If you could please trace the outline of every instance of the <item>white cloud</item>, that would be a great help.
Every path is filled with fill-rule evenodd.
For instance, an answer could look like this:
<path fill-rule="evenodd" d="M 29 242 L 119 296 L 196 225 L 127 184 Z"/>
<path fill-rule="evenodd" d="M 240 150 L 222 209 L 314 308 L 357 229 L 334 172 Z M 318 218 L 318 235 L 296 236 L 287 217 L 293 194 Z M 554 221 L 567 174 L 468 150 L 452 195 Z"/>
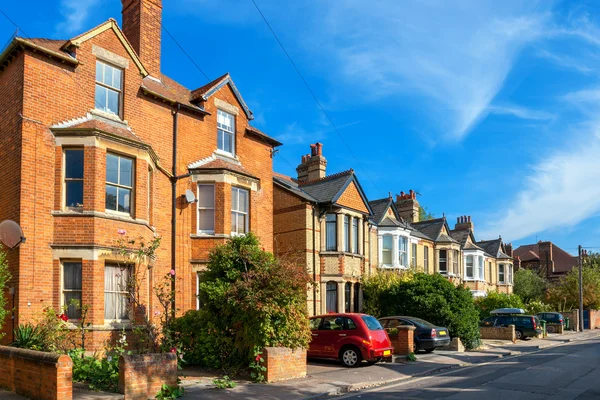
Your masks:
<path fill-rule="evenodd" d="M 547 16 L 545 10 L 531 9 L 527 3 L 511 2 L 509 6 L 498 2 L 403 1 L 383 1 L 367 7 L 361 1 L 330 4 L 326 21 L 317 20 L 311 27 L 314 36 L 319 38 L 321 52 L 335 57 L 346 83 L 358 86 L 363 94 L 379 101 L 382 97 L 400 93 L 416 93 L 433 101 L 431 112 L 443 119 L 451 137 L 461 139 L 487 114 L 489 105 L 501 88 L 521 48 L 539 38 L 543 31 Z M 306 41 L 314 43 L 317 39 Z"/>
<path fill-rule="evenodd" d="M 487 108 L 490 114 L 507 115 L 514 116 L 514 117 L 526 120 L 538 120 L 536 121 L 553 120 L 555 117 L 555 115 L 546 111 L 536 110 L 514 105 L 492 105 Z"/>
<path fill-rule="evenodd" d="M 64 19 L 56 25 L 56 30 L 58 34 L 70 34 L 82 32 L 85 24 L 92 8 L 98 4 L 99 0 L 61 0 L 60 5 L 60 12 Z"/>
<path fill-rule="evenodd" d="M 549 60 L 553 62 L 557 65 L 562 67 L 566 69 L 572 69 L 580 72 L 586 74 L 592 73 L 594 70 L 586 65 L 582 60 L 563 55 L 558 54 L 551 52 L 547 50 L 541 49 L 535 54 L 539 57 Z"/>

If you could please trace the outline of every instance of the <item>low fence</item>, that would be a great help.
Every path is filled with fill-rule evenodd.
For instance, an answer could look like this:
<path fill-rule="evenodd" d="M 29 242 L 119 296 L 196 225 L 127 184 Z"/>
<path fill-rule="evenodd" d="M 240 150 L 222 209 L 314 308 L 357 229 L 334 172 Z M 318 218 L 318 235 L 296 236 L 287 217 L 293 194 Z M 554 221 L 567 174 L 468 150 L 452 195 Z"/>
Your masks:
<path fill-rule="evenodd" d="M 0 386 L 1 386 L 20 395 L 34 399 L 47 400 L 72 400 L 72 359 L 67 355 L 63 355 L 4 346 L 0 346 Z"/>
<path fill-rule="evenodd" d="M 173 353 L 155 354 L 121 355 L 119 361 L 119 392 L 124 394 L 124 400 L 146 400 L 154 397 L 160 390 L 163 384 L 170 386 L 176 386 L 178 377 L 177 364 L 177 355 Z"/>
<path fill-rule="evenodd" d="M 515 331 L 515 325 L 510 325 L 507 327 L 480 327 L 480 333 L 481 339 L 510 340 L 514 342 L 516 340 Z"/>
<path fill-rule="evenodd" d="M 391 343 L 394 348 L 394 355 L 408 355 L 414 351 L 414 334 L 415 326 L 399 326 L 394 329 L 398 329 L 396 333 L 392 333 L 389 335 Z"/>
<path fill-rule="evenodd" d="M 307 358 L 306 349 L 293 349 L 281 347 L 268 347 L 263 350 L 262 355 L 266 369 L 265 376 L 266 381 L 270 383 L 286 380 L 305 377 L 307 374 Z"/>

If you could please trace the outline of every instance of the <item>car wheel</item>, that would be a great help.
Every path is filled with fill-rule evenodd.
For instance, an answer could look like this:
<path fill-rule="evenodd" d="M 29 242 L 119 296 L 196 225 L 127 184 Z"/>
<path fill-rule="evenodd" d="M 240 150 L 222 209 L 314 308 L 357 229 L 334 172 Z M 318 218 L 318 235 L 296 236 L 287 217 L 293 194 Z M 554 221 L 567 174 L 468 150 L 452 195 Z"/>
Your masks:
<path fill-rule="evenodd" d="M 417 340 L 413 341 L 413 353 L 417 353 L 419 350 L 419 345 L 417 341 L 415 341 Z"/>
<path fill-rule="evenodd" d="M 524 339 L 524 336 L 522 331 L 518 330 L 516 330 L 515 333 L 516 339 L 520 340 Z"/>
<path fill-rule="evenodd" d="M 426 349 L 425 352 L 427 353 L 431 353 L 436 349 L 432 348 L 429 348 L 431 349 Z"/>
<path fill-rule="evenodd" d="M 555 333 L 556 331 L 556 330 L 555 326 L 549 325 L 551 326 L 547 326 L 546 329 L 547 333 Z"/>
<path fill-rule="evenodd" d="M 347 367 L 353 368 L 359 366 L 362 359 L 362 355 L 358 349 L 354 347 L 347 347 L 342 349 L 340 358 L 343 364 Z"/>

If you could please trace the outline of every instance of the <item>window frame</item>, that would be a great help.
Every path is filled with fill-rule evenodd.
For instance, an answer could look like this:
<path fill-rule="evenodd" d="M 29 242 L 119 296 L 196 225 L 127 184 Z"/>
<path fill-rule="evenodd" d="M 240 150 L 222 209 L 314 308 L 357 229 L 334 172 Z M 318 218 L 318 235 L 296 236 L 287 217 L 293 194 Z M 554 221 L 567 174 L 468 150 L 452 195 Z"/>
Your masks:
<path fill-rule="evenodd" d="M 103 299 L 104 311 L 103 313 L 104 321 L 117 322 L 115 323 L 123 322 L 127 322 L 132 321 L 131 317 L 132 317 L 129 313 L 129 298 L 128 300 L 129 292 L 126 290 L 119 290 L 107 291 L 110 293 L 120 294 L 125 298 L 127 313 L 127 318 L 106 318 L 106 292 L 107 294 L 106 285 L 106 280 L 105 278 L 103 292 L 104 294 Z M 126 279 L 129 280 L 133 274 L 133 270 L 134 266 L 129 264 L 122 266 L 117 262 L 105 262 L 104 267 L 104 271 L 106 275 L 106 267 L 116 267 L 122 271 L 127 270 L 128 275 Z M 104 274 L 104 279 L 106 276 Z"/>
<path fill-rule="evenodd" d="M 439 250 L 438 261 L 438 272 L 442 274 L 447 274 L 448 272 L 448 262 L 447 255 L 448 257 L 447 249 L 441 249 Z M 442 252 L 444 252 L 445 257 L 442 257 Z M 442 262 L 444 265 L 444 269 L 442 269 Z"/>
<path fill-rule="evenodd" d="M 380 263 L 383 267 L 384 266 L 392 267 L 394 259 L 393 260 L 394 251 L 393 253 L 394 244 L 393 246 L 394 240 L 394 236 L 390 234 L 382 234 L 381 237 L 382 244 L 381 245 L 381 254 Z M 389 258 L 390 263 L 385 263 L 385 259 L 384 254 L 388 250 L 390 255 Z M 389 237 L 389 242 L 390 246 L 389 249 L 386 248 L 385 243 L 385 239 Z"/>
<path fill-rule="evenodd" d="M 498 264 L 498 283 L 501 284 L 506 284 L 505 280 L 506 278 L 506 272 L 505 268 L 506 264 L 502 263 L 500 264 Z M 500 278 L 502 275 L 502 279 Z"/>
<path fill-rule="evenodd" d="M 408 268 L 408 255 L 408 238 L 404 236 L 398 236 L 398 263 L 401 269 L 402 268 Z M 404 248 L 403 246 L 402 244 L 404 244 Z"/>
<path fill-rule="evenodd" d="M 73 210 L 82 210 L 84 206 L 83 202 L 85 197 L 84 194 L 85 168 L 85 155 L 84 148 L 76 147 L 64 147 L 62 151 L 63 155 L 62 170 L 62 177 L 63 197 L 61 202 L 64 209 Z M 82 174 L 82 178 L 67 178 L 67 151 L 81 151 L 83 157 Z M 67 182 L 77 182 L 79 181 L 82 183 L 81 196 L 82 201 L 81 206 L 69 206 L 67 203 L 68 193 L 67 186 Z"/>
<path fill-rule="evenodd" d="M 61 259 L 60 262 L 61 267 L 60 270 L 60 286 L 61 304 L 64 306 L 68 306 L 65 300 L 65 292 L 73 293 L 75 292 L 79 292 L 81 298 L 80 302 L 78 315 L 74 318 L 69 317 L 68 312 L 69 307 L 67 307 L 65 313 L 70 320 L 76 320 L 81 318 L 81 309 L 83 298 L 83 259 Z M 81 281 L 81 289 L 66 289 L 64 280 L 65 276 L 65 264 L 73 264 L 76 263 L 80 265 Z"/>
<path fill-rule="evenodd" d="M 218 151 L 228 155 L 235 156 L 236 152 L 236 116 L 233 114 L 223 110 L 217 108 L 217 149 Z M 230 131 L 225 128 L 219 126 L 218 117 L 219 119 L 219 114 L 224 114 L 232 118 L 232 130 Z M 220 148 L 221 144 L 219 138 L 220 131 L 224 132 L 223 133 L 223 148 L 225 141 L 225 134 L 231 135 L 231 151 L 226 150 Z"/>
<path fill-rule="evenodd" d="M 326 291 L 325 289 L 326 296 L 325 300 L 326 312 L 328 313 L 333 312 L 337 313 L 338 311 L 338 286 L 337 282 L 333 281 L 330 281 L 326 282 Z M 333 305 L 333 309 L 329 310 L 328 294 L 331 292 L 331 293 L 335 292 L 335 301 Z M 330 289 L 330 287 L 332 287 L 335 289 Z"/>
<path fill-rule="evenodd" d="M 106 163 L 105 164 L 105 211 L 111 213 L 116 213 L 133 217 L 135 207 L 136 165 L 136 158 L 116 152 L 108 151 L 107 150 L 105 159 Z M 109 155 L 115 156 L 119 158 L 117 173 L 119 183 L 108 182 L 106 172 L 107 166 L 107 162 Z M 120 159 L 130 159 L 132 164 L 131 171 L 131 186 L 127 186 L 120 183 L 121 177 L 121 164 Z M 129 212 L 122 211 L 118 210 L 119 206 L 119 189 L 130 190 Z M 106 196 L 107 198 L 106 186 L 117 187 L 116 204 L 116 210 L 110 209 L 106 207 Z"/>
<path fill-rule="evenodd" d="M 475 256 L 473 255 L 466 255 L 465 260 L 465 279 L 475 279 L 474 275 L 475 269 L 475 262 L 474 260 Z M 469 268 L 471 268 L 471 273 L 469 276 Z"/>
<path fill-rule="evenodd" d="M 337 251 L 337 214 L 333 213 L 327 213 L 325 219 L 325 247 L 326 251 Z M 333 243 L 330 243 L 329 238 L 329 230 L 333 228 Z"/>
<path fill-rule="evenodd" d="M 424 246 L 424 272 L 427 273 L 429 272 L 429 248 L 428 246 Z"/>
<path fill-rule="evenodd" d="M 415 267 L 416 269 L 417 263 L 417 247 L 418 249 L 417 243 L 411 243 L 411 267 Z"/>
<path fill-rule="evenodd" d="M 231 188 L 231 228 L 233 228 L 234 218 L 233 219 L 234 214 L 236 215 L 235 222 L 236 230 L 231 229 L 231 236 L 239 236 L 247 234 L 250 230 L 249 222 L 250 210 L 250 190 L 241 187 L 233 186 Z M 237 214 L 245 215 L 245 232 L 239 232 L 239 226 L 237 226 Z M 245 201 L 246 208 L 245 212 L 239 210 L 240 203 L 239 199 L 239 195 L 242 191 L 246 193 L 246 203 Z M 234 192 L 236 192 L 238 197 L 238 210 L 233 210 L 233 200 Z"/>
<path fill-rule="evenodd" d="M 359 228 L 359 220 L 357 217 L 353 217 L 355 218 L 352 218 L 352 228 L 351 226 L 352 231 L 352 235 L 353 253 L 356 254 L 360 254 L 359 249 L 359 240 L 358 236 Z"/>
<path fill-rule="evenodd" d="M 346 282 L 344 286 L 344 297 L 345 312 L 348 313 L 352 312 L 352 292 L 353 288 L 351 282 Z"/>
<path fill-rule="evenodd" d="M 115 115 L 120 118 L 122 118 L 123 103 L 124 79 L 125 70 L 115 65 L 102 60 L 96 59 L 96 76 L 97 74 L 97 69 L 99 64 L 104 65 L 103 70 L 102 77 L 104 77 L 104 69 L 108 66 L 114 70 L 118 70 L 121 72 L 120 87 L 116 87 L 97 80 L 97 76 L 94 77 L 95 86 L 94 101 L 94 107 L 95 109 L 108 114 Z M 100 86 L 108 91 L 112 91 L 117 93 L 118 103 L 118 111 L 116 114 L 108 109 L 108 92 L 106 98 L 106 108 L 104 109 L 97 108 L 98 102 L 96 98 L 97 91 L 97 86 Z M 114 78 L 114 71 L 113 73 L 113 80 Z"/>
<path fill-rule="evenodd" d="M 198 204 L 196 210 L 197 216 L 196 221 L 196 225 L 197 229 L 196 230 L 198 234 L 210 235 L 214 235 L 215 231 L 216 218 L 215 217 L 216 188 L 213 183 L 197 183 L 197 190 L 196 195 L 197 193 Z M 200 186 L 208 187 L 212 187 L 213 192 L 212 207 L 201 206 L 199 201 L 200 197 Z M 201 214 L 200 210 L 212 210 L 213 212 L 212 230 L 204 230 L 200 229 L 200 218 Z"/>
<path fill-rule="evenodd" d="M 481 281 L 485 280 L 485 261 L 484 256 L 479 256 L 478 265 L 478 277 L 477 279 Z"/>
<path fill-rule="evenodd" d="M 456 275 L 459 275 L 459 262 L 460 252 L 457 250 L 453 250 L 452 253 L 452 273 Z"/>
<path fill-rule="evenodd" d="M 351 251 L 350 244 L 351 246 L 350 235 L 350 218 L 352 218 L 348 215 L 344 215 L 343 218 L 343 234 L 344 252 L 350 253 Z"/>

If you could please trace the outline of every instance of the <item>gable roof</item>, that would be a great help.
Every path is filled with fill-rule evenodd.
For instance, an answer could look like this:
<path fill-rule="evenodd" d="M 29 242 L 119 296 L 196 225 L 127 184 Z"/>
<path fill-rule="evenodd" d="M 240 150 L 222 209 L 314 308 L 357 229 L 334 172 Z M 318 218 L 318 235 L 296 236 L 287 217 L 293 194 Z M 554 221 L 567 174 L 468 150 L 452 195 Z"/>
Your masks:
<path fill-rule="evenodd" d="M 242 107 L 249 121 L 250 120 L 254 119 L 252 111 L 248 107 L 234 83 L 229 73 L 225 73 L 225 74 L 201 87 L 192 91 L 190 98 L 190 102 L 204 102 L 211 96 L 224 86 L 229 85 L 237 100 Z"/>
<path fill-rule="evenodd" d="M 477 245 L 484 249 L 486 253 L 490 255 L 495 258 L 502 259 L 511 259 L 511 257 L 503 252 L 502 247 L 502 238 L 490 240 L 485 240 L 477 242 Z"/>
<path fill-rule="evenodd" d="M 292 193 L 310 202 L 316 203 L 317 200 L 304 191 L 299 187 L 297 182 L 292 178 L 285 175 L 274 172 L 273 175 L 273 180 L 275 185 Z"/>
<path fill-rule="evenodd" d="M 373 219 L 375 223 L 379 225 L 382 221 L 386 215 L 388 208 L 392 206 L 393 202 L 392 198 L 386 198 L 370 201 L 369 204 L 373 212 Z"/>
<path fill-rule="evenodd" d="M 554 264 L 554 271 L 561 273 L 568 272 L 577 266 L 577 257 L 573 256 L 552 243 L 552 253 Z M 513 257 L 518 257 L 522 261 L 532 261 L 539 260 L 540 257 L 539 244 L 531 244 L 527 245 L 522 245 L 513 251 Z"/>
<path fill-rule="evenodd" d="M 446 231 L 450 232 L 445 217 L 429 220 L 412 223 L 412 226 L 424 234 L 428 237 L 437 242 L 455 243 L 459 243 L 458 241 L 446 234 L 442 232 L 444 227 L 446 227 Z"/>

